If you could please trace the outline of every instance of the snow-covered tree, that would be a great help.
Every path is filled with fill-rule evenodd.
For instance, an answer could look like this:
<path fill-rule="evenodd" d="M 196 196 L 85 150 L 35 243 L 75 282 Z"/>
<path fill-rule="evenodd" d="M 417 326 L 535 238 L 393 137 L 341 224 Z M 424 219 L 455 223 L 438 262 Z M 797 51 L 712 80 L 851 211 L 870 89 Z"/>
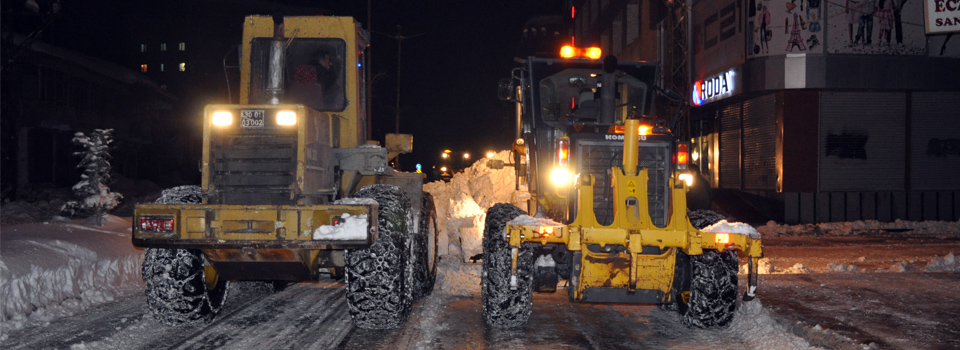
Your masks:
<path fill-rule="evenodd" d="M 110 178 L 111 166 L 110 162 L 109 145 L 112 141 L 112 135 L 113 129 L 97 129 L 88 136 L 81 132 L 76 133 L 73 139 L 74 144 L 82 147 L 83 151 L 73 153 L 82 157 L 77 167 L 84 169 L 80 180 L 72 189 L 78 200 L 66 202 L 60 210 L 69 215 L 88 213 L 95 215 L 97 225 L 101 227 L 104 214 L 118 205 L 122 195 L 111 191 L 106 184 Z"/>

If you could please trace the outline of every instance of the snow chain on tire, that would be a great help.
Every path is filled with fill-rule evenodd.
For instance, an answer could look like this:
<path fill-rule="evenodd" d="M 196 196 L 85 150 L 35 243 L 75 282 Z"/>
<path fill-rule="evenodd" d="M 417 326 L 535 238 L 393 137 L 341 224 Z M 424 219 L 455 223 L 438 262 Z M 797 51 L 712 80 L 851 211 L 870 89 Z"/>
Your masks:
<path fill-rule="evenodd" d="M 679 308 L 682 323 L 687 327 L 708 328 L 721 328 L 729 326 L 734 316 L 737 305 L 738 283 L 738 260 L 736 251 L 727 251 L 719 252 L 712 250 L 704 250 L 702 255 L 696 256 L 690 256 L 691 277 L 688 301 L 685 304 L 683 298 L 679 298 Z"/>
<path fill-rule="evenodd" d="M 228 282 L 218 279 L 214 270 L 208 266 L 204 267 L 204 260 L 199 250 L 156 248 L 146 248 L 141 272 L 146 286 L 145 292 L 148 305 L 155 318 L 166 325 L 176 325 L 212 319 L 221 308 L 226 297 Z M 156 203 L 173 204 L 201 203 L 202 192 L 199 186 L 181 186 L 165 190 Z M 213 288 L 208 287 L 208 279 L 215 284 Z"/>
<path fill-rule="evenodd" d="M 355 193 L 354 197 L 375 199 L 379 203 L 378 221 L 379 229 L 377 242 L 367 248 L 348 251 L 346 257 L 346 291 L 347 303 L 354 322 L 358 327 L 366 329 L 384 329 L 397 328 L 405 322 L 410 312 L 412 300 L 412 287 L 408 283 L 408 260 L 410 249 L 407 225 L 407 215 L 409 208 L 409 200 L 397 186 L 377 184 L 363 187 Z"/>
<path fill-rule="evenodd" d="M 498 328 L 516 328 L 525 325 L 532 311 L 533 265 L 533 254 L 532 249 L 524 248 L 519 249 L 517 263 L 516 289 L 511 289 L 510 282 L 512 271 L 512 253 L 511 248 L 505 238 L 505 227 L 507 222 L 525 213 L 514 205 L 500 203 L 495 205 L 487 211 L 483 240 L 483 254 L 482 291 L 483 313 L 486 323 L 490 326 Z"/>
<path fill-rule="evenodd" d="M 421 207 L 418 227 L 419 231 L 413 244 L 413 285 L 414 299 L 416 300 L 428 295 L 432 292 L 435 283 L 438 258 L 437 251 L 438 247 L 437 234 L 437 222 L 435 205 L 432 195 L 424 191 Z"/>

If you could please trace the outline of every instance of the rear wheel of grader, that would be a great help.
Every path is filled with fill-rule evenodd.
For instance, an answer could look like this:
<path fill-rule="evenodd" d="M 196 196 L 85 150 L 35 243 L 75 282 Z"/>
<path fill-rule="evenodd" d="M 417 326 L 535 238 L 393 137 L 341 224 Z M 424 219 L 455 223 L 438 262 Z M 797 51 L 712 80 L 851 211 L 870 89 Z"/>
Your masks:
<path fill-rule="evenodd" d="M 533 263 L 533 249 L 523 248 L 518 249 L 517 266 L 515 280 L 512 281 L 512 250 L 505 237 L 505 227 L 507 222 L 525 213 L 514 205 L 500 203 L 495 205 L 487 211 L 483 240 L 483 256 L 482 291 L 483 313 L 487 325 L 498 328 L 514 328 L 523 326 L 527 321 L 532 311 Z"/>
<path fill-rule="evenodd" d="M 346 296 L 349 309 L 354 322 L 358 327 L 366 329 L 386 329 L 397 328 L 405 322 L 410 313 L 412 300 L 412 287 L 408 282 L 407 274 L 410 252 L 407 224 L 409 201 L 399 187 L 379 184 L 364 187 L 356 192 L 355 197 L 375 199 L 379 205 L 379 232 L 378 241 L 368 248 L 349 250 L 346 255 Z"/>
<path fill-rule="evenodd" d="M 738 260 L 736 251 L 719 252 L 712 250 L 705 250 L 702 255 L 689 257 L 691 271 L 690 290 L 681 292 L 678 298 L 678 305 L 682 323 L 688 327 L 707 328 L 722 328 L 730 325 L 737 307 L 738 279 Z"/>

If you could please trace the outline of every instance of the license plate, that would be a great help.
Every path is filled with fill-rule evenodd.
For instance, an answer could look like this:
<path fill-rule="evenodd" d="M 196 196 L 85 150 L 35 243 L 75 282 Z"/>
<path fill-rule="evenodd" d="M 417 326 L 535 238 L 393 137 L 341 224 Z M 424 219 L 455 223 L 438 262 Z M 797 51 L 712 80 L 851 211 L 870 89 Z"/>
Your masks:
<path fill-rule="evenodd" d="M 241 126 L 246 128 L 259 127 L 264 127 L 264 110 L 241 110 Z"/>

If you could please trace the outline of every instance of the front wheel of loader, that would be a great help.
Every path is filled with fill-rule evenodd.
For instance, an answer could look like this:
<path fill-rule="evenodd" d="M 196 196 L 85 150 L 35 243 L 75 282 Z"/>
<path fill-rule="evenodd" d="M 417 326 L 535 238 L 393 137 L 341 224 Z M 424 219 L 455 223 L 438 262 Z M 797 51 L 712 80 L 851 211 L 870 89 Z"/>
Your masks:
<path fill-rule="evenodd" d="M 734 316 L 737 306 L 738 280 L 737 273 L 738 263 L 736 251 L 729 251 L 719 252 L 712 250 L 704 250 L 702 255 L 690 257 L 691 278 L 689 291 L 681 291 L 677 301 L 682 322 L 686 327 L 707 328 L 723 328 L 729 326 Z"/>
<path fill-rule="evenodd" d="M 533 249 L 523 248 L 518 249 L 517 267 L 514 284 L 510 282 L 513 276 L 512 267 L 512 250 L 505 237 L 505 227 L 507 222 L 525 213 L 514 205 L 500 203 L 493 206 L 487 213 L 483 238 L 482 289 L 483 315 L 488 325 L 497 328 L 516 328 L 525 325 L 532 311 L 533 265 Z"/>
<path fill-rule="evenodd" d="M 156 248 L 147 248 L 145 252 L 142 268 L 142 274 L 146 287 L 145 292 L 149 308 L 156 319 L 165 325 L 175 325 L 211 320 L 221 308 L 226 297 L 227 282 L 220 279 L 213 267 L 205 264 L 201 253 L 196 250 Z"/>
<path fill-rule="evenodd" d="M 226 298 L 228 282 L 220 278 L 216 271 L 203 257 L 200 251 L 196 250 L 161 248 L 146 248 L 141 273 L 145 283 L 145 293 L 149 309 L 157 320 L 166 325 L 176 325 L 211 320 L 221 308 Z M 155 203 L 162 204 L 192 204 L 201 203 L 203 194 L 201 187 L 189 185 L 165 189 Z"/>
<path fill-rule="evenodd" d="M 412 300 L 412 289 L 408 282 L 407 268 L 410 251 L 407 223 L 407 216 L 409 201 L 400 188 L 393 185 L 369 185 L 355 192 L 355 197 L 375 199 L 379 203 L 378 220 L 379 229 L 377 242 L 367 248 L 348 251 L 346 255 L 346 296 L 349 309 L 354 322 L 359 327 L 365 329 L 386 329 L 397 328 L 405 322 L 410 313 Z"/>

